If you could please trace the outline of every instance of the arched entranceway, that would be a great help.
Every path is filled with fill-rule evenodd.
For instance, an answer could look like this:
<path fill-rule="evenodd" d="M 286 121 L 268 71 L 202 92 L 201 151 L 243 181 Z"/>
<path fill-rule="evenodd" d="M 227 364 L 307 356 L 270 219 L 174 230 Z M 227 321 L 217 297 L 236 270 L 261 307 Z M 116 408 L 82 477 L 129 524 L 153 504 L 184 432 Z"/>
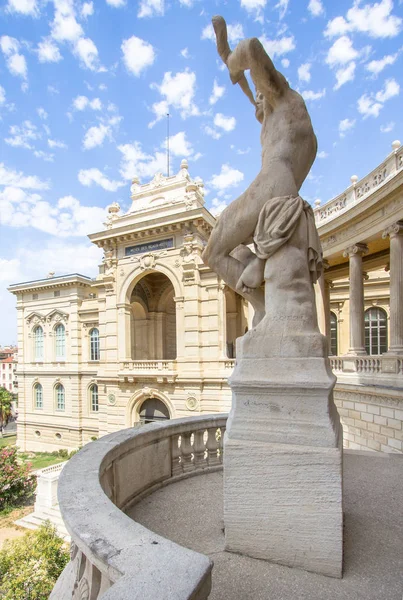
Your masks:
<path fill-rule="evenodd" d="M 176 338 L 176 308 L 174 300 L 174 288 L 167 276 L 157 271 L 146 275 L 137 283 L 132 292 L 130 300 L 131 311 L 130 318 L 131 356 L 132 360 L 173 360 L 177 357 Z"/>
<path fill-rule="evenodd" d="M 225 291 L 226 323 L 226 353 L 228 358 L 235 358 L 236 354 L 236 339 L 244 334 L 247 330 L 247 303 L 239 294 L 228 288 Z"/>
<path fill-rule="evenodd" d="M 157 422 L 170 419 L 170 415 L 168 409 L 164 403 L 157 398 L 152 397 L 145 400 L 141 405 L 139 411 L 139 420 L 141 424 L 145 424 L 153 422 Z"/>

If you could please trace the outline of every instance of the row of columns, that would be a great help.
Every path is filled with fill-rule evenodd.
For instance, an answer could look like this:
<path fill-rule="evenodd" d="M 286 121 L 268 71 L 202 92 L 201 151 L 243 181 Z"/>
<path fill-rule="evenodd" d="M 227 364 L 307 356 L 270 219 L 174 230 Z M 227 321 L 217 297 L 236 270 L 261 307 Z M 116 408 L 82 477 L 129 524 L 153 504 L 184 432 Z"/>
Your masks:
<path fill-rule="evenodd" d="M 390 241 L 390 339 L 388 353 L 396 355 L 403 355 L 403 221 L 399 221 L 385 229 L 382 235 L 384 239 L 389 237 Z M 363 243 L 358 243 L 348 247 L 342 255 L 349 258 L 349 292 L 350 314 L 349 325 L 350 341 L 349 354 L 356 355 L 366 355 L 365 342 L 364 301 L 364 281 L 366 274 L 363 270 L 363 257 L 368 251 L 367 245 Z M 322 276 L 321 287 L 325 320 L 325 331 L 329 336 L 330 328 L 330 291 L 331 283 Z"/>

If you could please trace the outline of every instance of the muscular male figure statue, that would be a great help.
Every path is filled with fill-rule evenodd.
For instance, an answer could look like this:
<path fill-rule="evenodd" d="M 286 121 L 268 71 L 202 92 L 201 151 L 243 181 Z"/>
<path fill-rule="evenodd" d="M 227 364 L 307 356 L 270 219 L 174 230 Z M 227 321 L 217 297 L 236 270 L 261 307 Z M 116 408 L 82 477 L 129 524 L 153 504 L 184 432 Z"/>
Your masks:
<path fill-rule="evenodd" d="M 228 44 L 226 22 L 221 16 L 215 16 L 213 20 L 219 54 L 227 66 L 233 83 L 239 83 L 244 92 L 255 107 L 256 117 L 261 124 L 262 169 L 246 191 L 229 205 L 220 216 L 215 226 L 203 255 L 204 260 L 231 288 L 237 291 L 251 303 L 255 310 L 254 327 L 265 315 L 264 293 L 261 287 L 263 281 L 265 260 L 258 258 L 245 244 L 251 244 L 262 208 L 270 199 L 288 196 L 296 196 L 316 157 L 317 142 L 303 98 L 291 88 L 282 74 L 276 70 L 272 61 L 257 38 L 242 40 L 232 53 Z M 244 74 L 248 68 L 256 90 L 255 100 Z"/>

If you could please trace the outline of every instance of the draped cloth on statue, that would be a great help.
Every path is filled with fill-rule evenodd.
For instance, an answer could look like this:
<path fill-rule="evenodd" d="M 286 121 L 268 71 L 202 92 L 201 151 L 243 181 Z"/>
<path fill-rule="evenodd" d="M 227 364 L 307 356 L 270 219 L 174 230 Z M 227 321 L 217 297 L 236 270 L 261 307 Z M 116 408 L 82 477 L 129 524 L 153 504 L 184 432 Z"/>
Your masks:
<path fill-rule="evenodd" d="M 284 196 L 271 199 L 262 207 L 254 235 L 254 242 L 257 256 L 261 259 L 268 259 L 282 246 L 291 239 L 300 219 L 305 219 L 306 225 L 307 259 L 312 283 L 316 283 L 323 270 L 322 251 L 319 236 L 315 225 L 314 214 L 311 206 L 299 196 Z"/>

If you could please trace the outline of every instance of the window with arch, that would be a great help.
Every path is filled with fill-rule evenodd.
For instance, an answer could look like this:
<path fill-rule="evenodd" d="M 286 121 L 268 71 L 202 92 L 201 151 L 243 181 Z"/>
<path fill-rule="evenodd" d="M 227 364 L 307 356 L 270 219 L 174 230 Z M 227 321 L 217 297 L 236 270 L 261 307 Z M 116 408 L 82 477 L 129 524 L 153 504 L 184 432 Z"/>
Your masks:
<path fill-rule="evenodd" d="M 41 384 L 37 382 L 34 386 L 34 404 L 36 409 L 43 409 L 43 389 Z"/>
<path fill-rule="evenodd" d="M 98 388 L 98 384 L 92 384 L 89 389 L 90 395 L 90 408 L 91 412 L 98 412 L 99 410 Z"/>
<path fill-rule="evenodd" d="M 55 328 L 55 353 L 56 359 L 65 360 L 65 328 L 63 324 L 58 324 Z"/>
<path fill-rule="evenodd" d="M 57 384 L 55 388 L 56 402 L 56 409 L 59 411 L 64 411 L 65 409 L 65 390 L 63 385 L 61 384 Z"/>
<path fill-rule="evenodd" d="M 37 326 L 34 331 L 34 360 L 39 361 L 43 360 L 44 356 L 44 334 L 43 330 L 41 326 Z"/>
<path fill-rule="evenodd" d="M 387 313 L 382 309 L 377 307 L 373 307 L 365 311 L 364 319 L 365 325 L 365 344 L 366 350 L 369 355 L 379 355 L 387 352 L 387 347 L 388 343 L 387 336 Z"/>
<path fill-rule="evenodd" d="M 98 361 L 100 358 L 99 332 L 98 328 L 93 328 L 90 332 L 90 360 L 93 361 Z"/>
<path fill-rule="evenodd" d="M 338 352 L 338 336 L 337 321 L 337 317 L 335 313 L 331 312 L 330 313 L 330 354 L 334 356 L 337 356 Z"/>

